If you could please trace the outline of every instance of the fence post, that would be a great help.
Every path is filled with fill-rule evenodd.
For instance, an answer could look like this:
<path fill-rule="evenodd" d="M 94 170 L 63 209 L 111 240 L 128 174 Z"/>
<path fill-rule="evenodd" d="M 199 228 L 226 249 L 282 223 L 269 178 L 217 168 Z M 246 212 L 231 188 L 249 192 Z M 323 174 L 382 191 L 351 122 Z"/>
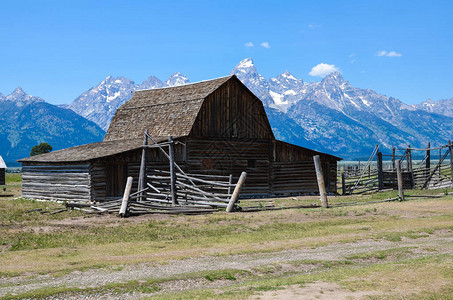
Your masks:
<path fill-rule="evenodd" d="M 440 181 L 441 174 L 441 170 L 442 164 L 441 166 L 442 162 L 442 148 L 440 148 L 439 151 L 439 179 Z"/>
<path fill-rule="evenodd" d="M 322 207 L 326 208 L 328 207 L 328 203 L 326 190 L 325 186 L 323 173 L 320 158 L 320 156 L 318 155 L 313 156 L 315 167 L 318 184 L 321 201 Z"/>
<path fill-rule="evenodd" d="M 402 200 L 400 201 L 404 201 L 404 197 L 403 182 L 403 177 L 401 169 L 401 162 L 400 159 L 397 163 L 397 174 L 398 190 L 399 198 Z"/>
<path fill-rule="evenodd" d="M 393 171 L 396 170 L 395 159 L 395 154 L 396 150 L 394 146 L 392 148 L 392 169 Z"/>
<path fill-rule="evenodd" d="M 378 177 L 378 190 L 382 190 L 383 188 L 383 167 L 382 154 L 381 152 L 377 152 L 377 159 Z"/>
<path fill-rule="evenodd" d="M 144 140 L 143 142 L 142 153 L 140 169 L 138 184 L 138 191 L 141 191 L 145 189 L 146 175 L 146 169 L 147 153 L 148 135 L 148 128 L 145 132 Z M 141 201 L 143 201 L 144 195 L 143 191 L 139 196 Z"/>
<path fill-rule="evenodd" d="M 174 205 L 178 204 L 177 199 L 176 177 L 175 164 L 175 163 L 174 142 L 172 138 L 172 136 L 169 136 L 169 150 L 170 170 L 170 183 L 171 191 L 172 205 Z"/>
<path fill-rule="evenodd" d="M 414 188 L 414 178 L 413 167 L 412 158 L 411 145 L 408 145 L 408 150 L 407 148 L 408 154 L 408 171 L 410 172 L 411 178 L 411 188 Z"/>
<path fill-rule="evenodd" d="M 426 167 L 425 176 L 425 181 L 430 175 L 430 165 L 431 160 L 430 149 L 430 142 L 428 142 L 428 147 L 426 152 L 425 169 Z"/>
<path fill-rule="evenodd" d="M 133 179 L 133 177 L 128 177 L 122 201 L 121 207 L 119 212 L 119 216 L 121 217 L 125 217 L 127 215 L 127 211 L 130 195 Z"/>
<path fill-rule="evenodd" d="M 450 158 L 450 162 L 451 178 L 452 183 L 453 181 L 453 157 L 452 155 L 453 145 L 450 139 L 449 144 Z"/>
<path fill-rule="evenodd" d="M 344 170 L 341 174 L 342 191 L 342 195 L 345 195 L 346 191 L 346 187 L 345 176 Z"/>
<path fill-rule="evenodd" d="M 232 212 L 237 201 L 240 195 L 240 192 L 245 181 L 247 176 L 247 174 L 246 172 L 242 172 L 231 197 L 227 207 L 225 211 L 229 213 Z"/>

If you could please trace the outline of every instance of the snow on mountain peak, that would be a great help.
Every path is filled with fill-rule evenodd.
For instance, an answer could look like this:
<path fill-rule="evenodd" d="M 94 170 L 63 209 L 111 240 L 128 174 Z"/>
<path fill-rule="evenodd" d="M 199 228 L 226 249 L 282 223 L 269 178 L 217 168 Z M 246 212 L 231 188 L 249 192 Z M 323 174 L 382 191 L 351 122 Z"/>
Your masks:
<path fill-rule="evenodd" d="M 287 79 L 292 80 L 299 80 L 291 74 L 287 69 L 285 72 L 281 74 L 281 76 Z"/>
<path fill-rule="evenodd" d="M 174 86 L 183 85 L 189 83 L 189 81 L 188 77 L 183 74 L 179 72 L 172 74 L 167 80 L 165 83 L 166 86 Z"/>
<path fill-rule="evenodd" d="M 27 95 L 21 87 L 17 87 L 9 96 L 10 96 L 16 99 L 23 97 Z"/>

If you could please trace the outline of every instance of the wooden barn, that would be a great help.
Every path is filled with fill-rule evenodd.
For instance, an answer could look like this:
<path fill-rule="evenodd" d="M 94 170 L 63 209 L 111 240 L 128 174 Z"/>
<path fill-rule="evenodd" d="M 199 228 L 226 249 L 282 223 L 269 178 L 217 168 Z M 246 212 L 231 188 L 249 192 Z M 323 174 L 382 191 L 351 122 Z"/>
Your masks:
<path fill-rule="evenodd" d="M 314 193 L 318 192 L 313 156 L 320 155 L 328 192 L 336 192 L 337 164 L 340 158 L 276 140 L 268 120 L 262 102 L 234 75 L 211 80 L 179 86 L 148 90 L 137 91 L 132 98 L 118 109 L 105 136 L 104 141 L 52 152 L 19 160 L 23 165 L 23 196 L 31 198 L 90 201 L 100 202 L 123 195 L 127 176 L 134 176 L 134 183 L 138 180 L 144 133 L 146 129 L 156 142 L 165 143 L 171 135 L 175 143 L 175 161 L 184 171 L 197 174 L 216 175 L 232 175 L 236 181 L 243 170 L 248 173 L 242 196 L 265 197 Z M 161 170 L 169 170 L 169 161 L 157 148 L 146 148 L 147 166 Z"/>
<path fill-rule="evenodd" d="M 6 169 L 7 167 L 2 157 L 0 155 L 0 185 L 5 185 L 6 179 Z"/>

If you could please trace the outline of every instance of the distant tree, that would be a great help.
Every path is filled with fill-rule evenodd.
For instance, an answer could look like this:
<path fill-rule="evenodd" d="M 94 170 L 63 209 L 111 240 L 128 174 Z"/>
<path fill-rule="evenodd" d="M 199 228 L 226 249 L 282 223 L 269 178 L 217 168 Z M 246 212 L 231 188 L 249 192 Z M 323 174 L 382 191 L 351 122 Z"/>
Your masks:
<path fill-rule="evenodd" d="M 30 156 L 33 156 L 45 153 L 51 152 L 52 150 L 52 146 L 47 143 L 40 143 L 40 144 L 35 146 L 31 149 Z"/>

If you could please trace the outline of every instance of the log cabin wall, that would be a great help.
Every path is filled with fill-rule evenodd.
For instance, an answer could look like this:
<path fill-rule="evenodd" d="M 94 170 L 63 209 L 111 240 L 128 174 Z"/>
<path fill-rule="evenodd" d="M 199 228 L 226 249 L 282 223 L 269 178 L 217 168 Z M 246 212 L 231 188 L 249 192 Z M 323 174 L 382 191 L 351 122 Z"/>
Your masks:
<path fill-rule="evenodd" d="M 79 162 L 71 164 L 65 163 L 47 163 L 43 164 L 35 163 L 24 163 L 23 168 L 22 196 L 26 198 L 49 200 L 72 201 L 80 201 L 87 202 L 91 200 L 91 193 L 90 188 L 91 184 L 90 173 L 90 166 L 89 162 Z"/>
<path fill-rule="evenodd" d="M 271 171 L 272 193 L 276 195 L 285 195 L 298 194 L 319 193 L 317 182 L 315 169 L 313 160 L 313 156 L 317 154 L 320 155 L 326 188 L 327 192 L 336 192 L 336 185 L 337 175 L 336 166 L 337 162 L 332 156 L 316 152 L 312 150 L 287 143 L 279 141 L 274 141 L 271 156 Z"/>

